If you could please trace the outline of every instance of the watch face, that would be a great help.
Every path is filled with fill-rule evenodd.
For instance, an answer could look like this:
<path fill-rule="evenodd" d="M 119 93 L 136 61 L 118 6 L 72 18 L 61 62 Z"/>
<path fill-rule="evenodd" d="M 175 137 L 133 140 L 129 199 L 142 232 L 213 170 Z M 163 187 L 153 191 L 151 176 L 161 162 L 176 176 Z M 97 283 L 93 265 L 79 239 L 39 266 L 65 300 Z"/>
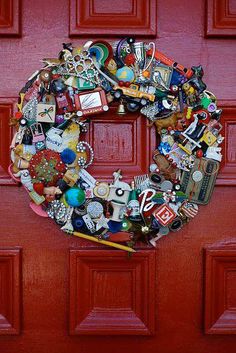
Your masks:
<path fill-rule="evenodd" d="M 101 106 L 102 105 L 101 98 L 99 92 L 95 92 L 91 93 L 82 95 L 79 97 L 81 106 L 81 109 L 84 110 Z"/>
<path fill-rule="evenodd" d="M 182 220 L 179 218 L 177 218 L 171 223 L 170 228 L 173 232 L 177 231 L 182 228 L 183 224 Z"/>
<path fill-rule="evenodd" d="M 104 186 L 100 186 L 99 188 L 98 186 L 97 193 L 101 196 L 105 196 L 107 192 L 107 188 Z"/>
<path fill-rule="evenodd" d="M 91 201 L 87 206 L 87 212 L 92 219 L 100 218 L 103 213 L 103 207 L 101 203 L 97 201 Z"/>
<path fill-rule="evenodd" d="M 200 182 L 202 180 L 203 176 L 202 172 L 197 170 L 198 171 L 196 171 L 192 174 L 192 178 L 194 182 Z"/>
<path fill-rule="evenodd" d="M 108 196 L 109 192 L 109 186 L 108 184 L 104 182 L 105 183 L 100 183 L 97 185 L 95 187 L 93 191 L 94 195 L 103 199 L 104 199 Z"/>

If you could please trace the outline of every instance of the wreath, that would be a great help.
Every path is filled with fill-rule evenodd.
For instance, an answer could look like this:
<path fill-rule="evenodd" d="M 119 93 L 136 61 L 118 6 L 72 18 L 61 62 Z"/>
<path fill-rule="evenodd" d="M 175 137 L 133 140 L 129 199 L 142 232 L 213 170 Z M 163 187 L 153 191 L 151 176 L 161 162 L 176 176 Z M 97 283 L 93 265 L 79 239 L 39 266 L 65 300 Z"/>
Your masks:
<path fill-rule="evenodd" d="M 217 108 L 217 100 L 213 93 L 209 92 L 202 78 L 204 73 L 201 65 L 187 68 L 169 58 L 156 49 L 154 43 L 139 42 L 130 37 L 112 43 L 102 40 L 90 41 L 79 47 L 73 47 L 71 43 L 65 43 L 57 58 L 46 58 L 42 60 L 44 66 L 31 76 L 19 93 L 18 109 L 10 123 L 15 126 L 16 131 L 10 147 L 12 163 L 9 167 L 9 173 L 15 181 L 22 183 L 30 198 L 30 206 L 38 215 L 51 218 L 66 232 L 71 234 L 132 252 L 136 241 L 143 241 L 156 246 L 156 241 L 170 232 L 176 232 L 198 214 L 198 205 L 207 204 L 210 200 L 222 157 L 219 145 L 222 141 L 220 118 L 222 111 Z M 96 119 L 97 114 L 109 114 L 109 107 L 113 104 L 118 104 L 118 114 L 139 111 L 148 122 L 149 126 L 155 125 L 158 137 L 156 148 L 153 152 L 153 160 L 146 174 L 134 176 L 130 184 L 122 180 L 122 170 L 114 170 L 112 181 L 97 181 L 89 172 L 89 166 L 93 163 L 94 155 L 92 148 L 85 139 L 85 135 L 89 128 L 89 119 Z"/>

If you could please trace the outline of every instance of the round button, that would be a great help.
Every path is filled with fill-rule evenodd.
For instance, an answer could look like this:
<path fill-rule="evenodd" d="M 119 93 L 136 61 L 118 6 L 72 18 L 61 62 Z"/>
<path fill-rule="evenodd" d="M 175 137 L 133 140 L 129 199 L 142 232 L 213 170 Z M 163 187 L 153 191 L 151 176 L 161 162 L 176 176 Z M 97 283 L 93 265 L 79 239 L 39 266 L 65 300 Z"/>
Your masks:
<path fill-rule="evenodd" d="M 208 105 L 207 110 L 211 113 L 212 113 L 216 111 L 217 107 L 215 103 L 212 102 Z"/>
<path fill-rule="evenodd" d="M 101 196 L 105 196 L 107 192 L 107 190 L 104 186 L 100 186 L 99 188 L 98 186 L 97 193 Z"/>
<path fill-rule="evenodd" d="M 174 85 L 170 86 L 171 93 L 172 92 L 174 93 L 179 91 L 177 90 L 179 89 L 177 85 Z"/>
<path fill-rule="evenodd" d="M 179 184 L 175 184 L 174 187 L 175 192 L 176 191 L 180 191 L 181 187 L 181 185 Z"/>
<path fill-rule="evenodd" d="M 119 196 L 123 196 L 124 195 L 124 191 L 120 188 L 119 187 L 116 191 L 116 195 Z"/>
<path fill-rule="evenodd" d="M 93 191 L 95 196 L 102 198 L 106 198 L 108 195 L 109 191 L 109 187 L 107 183 L 100 183 L 96 186 L 95 187 Z"/>
<path fill-rule="evenodd" d="M 20 118 L 19 123 L 21 127 L 23 127 L 27 126 L 27 120 L 24 118 Z"/>
<path fill-rule="evenodd" d="M 143 226 L 142 225 L 141 230 L 143 234 L 148 234 L 149 232 L 149 227 L 147 226 Z"/>
<path fill-rule="evenodd" d="M 203 156 L 203 151 L 200 149 L 196 151 L 196 157 L 198 158 L 202 158 Z"/>
<path fill-rule="evenodd" d="M 182 220 L 180 218 L 176 218 L 171 224 L 169 227 L 171 231 L 175 232 L 182 228 L 183 224 Z"/>
<path fill-rule="evenodd" d="M 200 182 L 202 180 L 203 176 L 202 172 L 200 171 L 196 171 L 192 174 L 192 178 L 194 182 Z"/>
<path fill-rule="evenodd" d="M 83 219 L 78 217 L 72 219 L 72 223 L 73 227 L 76 231 L 81 229 L 83 227 L 84 223 Z"/>
<path fill-rule="evenodd" d="M 51 80 L 52 76 L 50 71 L 46 70 L 43 70 L 41 71 L 39 76 L 42 81 L 47 83 L 48 82 Z"/>
<path fill-rule="evenodd" d="M 157 183 L 157 184 L 161 182 L 161 176 L 157 174 L 153 173 L 154 174 L 151 174 L 150 178 L 152 182 Z"/>
<path fill-rule="evenodd" d="M 91 218 L 97 218 L 101 217 L 101 216 L 103 213 L 103 208 L 102 204 L 96 201 L 91 201 L 88 205 L 87 207 L 87 211 Z"/>
<path fill-rule="evenodd" d="M 162 182 L 161 185 L 161 190 L 164 191 L 172 190 L 173 187 L 173 183 L 171 181 L 167 180 L 166 180 Z"/>
<path fill-rule="evenodd" d="M 152 163 L 149 167 L 150 172 L 153 172 L 151 173 L 155 172 L 158 167 L 157 165 L 153 163 L 153 165 Z"/>

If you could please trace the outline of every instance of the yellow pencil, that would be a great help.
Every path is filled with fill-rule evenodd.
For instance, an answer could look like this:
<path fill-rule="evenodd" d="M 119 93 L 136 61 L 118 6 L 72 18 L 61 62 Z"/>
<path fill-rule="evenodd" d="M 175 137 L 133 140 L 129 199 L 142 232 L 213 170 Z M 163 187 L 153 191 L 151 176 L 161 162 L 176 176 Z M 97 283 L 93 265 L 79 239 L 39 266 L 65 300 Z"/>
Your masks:
<path fill-rule="evenodd" d="M 79 237 L 99 243 L 113 247 L 130 252 L 136 252 L 135 250 L 127 246 L 126 246 L 116 243 L 104 240 L 101 240 L 95 237 L 91 236 L 78 232 L 67 232 L 75 236 Z"/>

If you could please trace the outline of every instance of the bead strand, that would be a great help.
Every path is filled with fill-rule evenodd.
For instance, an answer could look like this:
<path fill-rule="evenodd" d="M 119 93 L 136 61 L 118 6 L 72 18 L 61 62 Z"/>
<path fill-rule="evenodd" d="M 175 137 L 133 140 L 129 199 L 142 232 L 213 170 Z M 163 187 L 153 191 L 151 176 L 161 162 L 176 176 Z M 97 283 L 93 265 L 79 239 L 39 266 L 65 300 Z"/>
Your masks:
<path fill-rule="evenodd" d="M 81 141 L 77 144 L 77 148 L 76 146 L 78 152 L 85 152 L 87 146 L 88 150 L 89 148 L 90 155 L 90 159 L 87 165 L 84 157 L 79 157 L 78 164 L 85 169 L 90 165 L 91 165 L 94 159 L 94 152 L 92 148 L 89 144 L 89 143 L 85 141 Z"/>

